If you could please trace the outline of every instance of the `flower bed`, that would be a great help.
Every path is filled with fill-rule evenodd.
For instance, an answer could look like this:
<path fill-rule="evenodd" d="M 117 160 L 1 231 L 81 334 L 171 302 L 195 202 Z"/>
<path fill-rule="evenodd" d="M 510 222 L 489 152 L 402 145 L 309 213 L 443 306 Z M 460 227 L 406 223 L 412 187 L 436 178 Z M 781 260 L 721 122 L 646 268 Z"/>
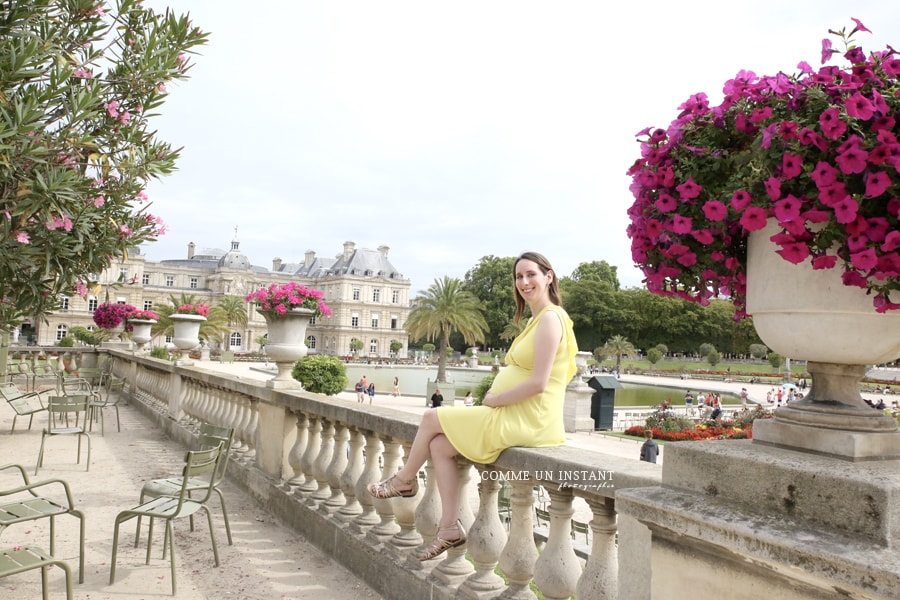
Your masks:
<path fill-rule="evenodd" d="M 736 414 L 734 419 L 712 420 L 697 424 L 683 417 L 651 415 L 643 425 L 634 426 L 624 430 L 626 435 L 643 438 L 646 430 L 650 429 L 653 433 L 653 438 L 665 441 L 691 441 L 717 439 L 751 439 L 753 422 L 757 419 L 764 418 L 771 418 L 771 414 L 762 407 L 758 405 L 755 409 L 742 411 Z"/>

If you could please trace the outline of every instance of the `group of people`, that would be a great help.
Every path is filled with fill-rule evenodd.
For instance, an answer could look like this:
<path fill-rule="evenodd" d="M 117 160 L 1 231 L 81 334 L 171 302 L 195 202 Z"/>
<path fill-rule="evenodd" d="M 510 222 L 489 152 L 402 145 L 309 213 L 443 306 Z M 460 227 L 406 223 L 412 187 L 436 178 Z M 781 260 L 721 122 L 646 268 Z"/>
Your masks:
<path fill-rule="evenodd" d="M 721 395 L 716 392 L 705 393 L 701 389 L 696 396 L 697 406 L 700 418 L 716 420 L 723 412 L 721 399 Z M 693 413 L 694 394 L 688 389 L 685 394 L 685 405 L 689 413 Z"/>
<path fill-rule="evenodd" d="M 355 384 L 355 391 L 357 395 L 357 399 L 358 403 L 363 403 L 368 395 L 370 405 L 373 402 L 375 394 L 375 388 L 374 383 L 368 381 L 365 375 Z"/>

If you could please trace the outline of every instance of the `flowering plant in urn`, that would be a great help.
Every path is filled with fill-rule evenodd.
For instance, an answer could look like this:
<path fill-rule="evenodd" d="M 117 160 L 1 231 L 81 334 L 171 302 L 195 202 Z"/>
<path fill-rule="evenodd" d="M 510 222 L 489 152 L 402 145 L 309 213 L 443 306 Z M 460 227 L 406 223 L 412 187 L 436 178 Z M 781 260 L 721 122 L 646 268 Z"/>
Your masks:
<path fill-rule="evenodd" d="M 129 314 L 128 320 L 159 320 L 159 315 L 151 310 L 137 310 L 130 315 Z"/>
<path fill-rule="evenodd" d="M 138 310 L 133 306 L 121 303 L 116 303 L 106 302 L 97 306 L 94 312 L 93 319 L 96 325 L 104 329 L 115 329 L 134 314 Z"/>
<path fill-rule="evenodd" d="M 316 316 L 322 315 L 329 316 L 333 313 L 323 299 L 323 293 L 318 290 L 308 288 L 295 282 L 290 282 L 285 284 L 271 284 L 266 288 L 262 288 L 247 295 L 245 300 L 255 304 L 258 311 L 267 316 L 277 316 L 284 315 L 293 308 L 303 308 L 313 310 Z"/>
<path fill-rule="evenodd" d="M 751 71 L 742 71 L 725 83 L 723 103 L 712 107 L 705 93 L 696 93 L 680 106 L 678 117 L 665 129 L 648 128 L 639 133 L 642 155 L 629 169 L 635 201 L 629 210 L 633 258 L 645 275 L 648 289 L 657 294 L 675 296 L 704 304 L 721 293 L 733 297 L 738 316 L 745 315 L 747 237 L 774 219 L 778 227 L 771 239 L 782 259 L 794 264 L 809 260 L 814 270 L 841 269 L 842 285 L 866 289 L 877 313 L 900 309 L 900 298 L 891 294 L 900 288 L 900 62 L 893 48 L 867 55 L 853 41 L 853 35 L 871 31 L 855 18 L 852 30 L 828 31 L 844 45 L 840 52 L 828 38 L 822 41 L 820 69 L 800 61 L 795 75 L 758 76 Z M 843 66 L 826 65 L 839 54 L 847 63 Z"/>
<path fill-rule="evenodd" d="M 210 310 L 208 305 L 201 303 L 194 304 L 186 304 L 179 306 L 175 309 L 175 314 L 190 315 L 196 315 L 204 317 L 208 317 Z"/>

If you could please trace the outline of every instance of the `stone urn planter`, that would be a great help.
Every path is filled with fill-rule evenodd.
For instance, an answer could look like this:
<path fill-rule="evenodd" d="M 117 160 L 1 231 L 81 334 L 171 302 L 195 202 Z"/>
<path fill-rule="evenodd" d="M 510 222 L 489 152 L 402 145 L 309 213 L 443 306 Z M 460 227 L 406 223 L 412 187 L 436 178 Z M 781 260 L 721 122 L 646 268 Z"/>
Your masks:
<path fill-rule="evenodd" d="M 129 323 L 132 327 L 132 332 L 131 337 L 136 346 L 136 352 L 142 352 L 145 346 L 152 338 L 151 332 L 152 326 L 158 321 L 150 319 L 130 319 Z M 199 324 L 198 326 L 198 335 L 199 333 Z"/>
<path fill-rule="evenodd" d="M 808 396 L 775 410 L 775 418 L 754 423 L 754 441 L 798 448 L 854 460 L 900 458 L 900 436 L 896 420 L 867 405 L 859 394 L 859 382 L 869 365 L 891 361 L 900 355 L 900 316 L 899 312 L 877 313 L 864 289 L 842 285 L 841 269 L 812 270 L 810 259 L 795 265 L 784 260 L 774 252 L 777 247 L 769 238 L 780 230 L 771 219 L 769 225 L 749 236 L 747 267 L 747 310 L 760 337 L 767 346 L 783 356 L 807 361 L 812 383 Z"/>
<path fill-rule="evenodd" d="M 299 359 L 307 355 L 308 350 L 305 341 L 307 328 L 311 319 L 315 314 L 314 310 L 302 308 L 295 308 L 282 315 L 258 311 L 266 319 L 267 327 L 267 342 L 265 348 L 267 358 L 275 362 L 278 370 L 277 375 L 266 383 L 267 387 L 278 389 L 298 389 L 302 387 L 291 375 L 294 363 Z"/>
<path fill-rule="evenodd" d="M 172 314 L 169 318 L 173 322 L 174 330 L 173 344 L 181 351 L 188 351 L 199 345 L 199 332 L 201 324 L 207 320 L 206 317 L 192 314 Z"/>

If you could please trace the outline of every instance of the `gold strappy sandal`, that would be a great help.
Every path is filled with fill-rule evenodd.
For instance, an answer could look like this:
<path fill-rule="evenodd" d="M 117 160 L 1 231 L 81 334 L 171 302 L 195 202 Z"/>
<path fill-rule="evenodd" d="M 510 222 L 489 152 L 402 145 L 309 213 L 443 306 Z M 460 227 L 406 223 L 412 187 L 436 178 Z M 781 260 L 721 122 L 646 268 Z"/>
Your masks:
<path fill-rule="evenodd" d="M 462 545 L 467 542 L 466 532 L 458 519 L 453 527 L 448 527 L 440 528 L 437 535 L 427 550 L 419 557 L 420 561 L 430 560 L 439 556 L 448 550 Z M 459 531 L 459 539 L 449 540 L 440 537 L 441 531 Z"/>
<path fill-rule="evenodd" d="M 374 497 L 380 499 L 385 499 L 397 497 L 407 498 L 416 496 L 419 488 L 417 478 L 409 480 L 401 480 L 395 475 L 382 482 L 369 484 L 367 487 L 368 492 Z M 401 490 L 395 487 L 393 483 L 395 480 L 401 484 L 411 485 L 411 488 L 407 490 Z"/>

